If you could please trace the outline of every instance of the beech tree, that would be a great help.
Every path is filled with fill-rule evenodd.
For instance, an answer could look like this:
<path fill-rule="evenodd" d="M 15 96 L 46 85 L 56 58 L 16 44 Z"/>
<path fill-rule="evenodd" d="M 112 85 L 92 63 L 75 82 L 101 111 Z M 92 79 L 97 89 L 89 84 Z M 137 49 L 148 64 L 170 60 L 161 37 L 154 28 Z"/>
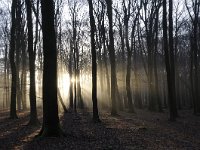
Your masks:
<path fill-rule="evenodd" d="M 92 0 L 88 0 L 89 6 L 90 23 L 91 31 L 91 44 L 92 60 L 92 93 L 93 109 L 93 118 L 94 122 L 100 122 L 99 116 L 98 113 L 97 95 L 97 69 L 96 56 L 96 52 L 95 41 L 94 37 L 96 28 L 95 26 L 95 22 L 93 14 L 93 5 Z"/>
<path fill-rule="evenodd" d="M 131 91 L 130 81 L 131 75 L 131 63 L 132 53 L 132 49 L 130 48 L 129 39 L 129 33 L 128 29 L 129 25 L 129 21 L 131 13 L 131 2 L 130 0 L 128 1 L 128 5 L 127 7 L 124 0 L 123 0 L 123 4 L 124 18 L 125 34 L 125 39 L 127 54 L 127 65 L 126 82 L 126 87 L 128 103 L 128 107 L 130 112 L 134 112 L 132 96 Z"/>
<path fill-rule="evenodd" d="M 16 0 L 12 0 L 11 15 L 12 24 L 11 27 L 11 32 L 10 49 L 9 55 L 11 70 L 12 75 L 11 84 L 11 96 L 10 113 L 10 118 L 15 119 L 19 117 L 17 117 L 16 108 L 16 72 L 15 57 L 14 58 L 15 54 L 15 41 L 16 31 L 15 33 L 16 29 L 16 17 L 15 19 L 16 12 L 16 8 L 17 2 Z"/>
<path fill-rule="evenodd" d="M 112 0 L 106 0 L 107 5 L 107 9 L 109 24 L 109 48 L 108 46 L 109 51 L 109 55 L 111 67 L 111 96 L 112 105 L 111 112 L 112 115 L 116 115 L 117 113 L 117 109 L 116 105 L 117 107 L 116 100 L 116 87 L 117 83 L 116 72 L 115 53 L 114 43 L 113 30 L 113 15 L 112 10 L 113 12 L 112 5 Z"/>
<path fill-rule="evenodd" d="M 41 0 L 42 20 L 43 41 L 43 54 L 44 58 L 43 67 L 43 125 L 39 135 L 43 137 L 54 136 L 59 136 L 64 135 L 60 126 L 58 113 L 57 92 L 57 57 L 56 42 L 56 38 L 54 26 L 54 7 L 53 0 Z"/>
<path fill-rule="evenodd" d="M 30 95 L 29 93 L 30 99 L 30 116 L 30 120 L 29 124 L 34 125 L 34 124 L 38 124 L 37 114 L 36 101 L 36 97 L 35 80 L 35 59 L 36 51 L 34 51 L 33 46 L 33 31 L 32 14 L 31 1 L 29 0 L 24 1 L 26 2 L 27 15 L 28 37 L 28 46 L 29 60 L 30 78 Z M 37 33 L 36 35 L 36 40 L 37 38 Z"/>
<path fill-rule="evenodd" d="M 175 88 L 175 84 L 174 59 L 173 41 L 173 29 L 172 12 L 172 8 L 171 9 L 170 7 L 172 7 L 172 1 L 170 0 L 169 1 L 169 38 L 168 40 L 167 23 L 167 17 L 166 0 L 163 0 L 163 35 L 164 43 L 165 61 L 167 75 L 168 93 L 169 96 L 168 97 L 170 113 L 170 120 L 173 121 L 176 119 L 177 115 L 176 101 Z M 169 41 L 169 45 L 168 47 L 168 43 Z M 170 25 L 171 22 L 172 25 Z"/>

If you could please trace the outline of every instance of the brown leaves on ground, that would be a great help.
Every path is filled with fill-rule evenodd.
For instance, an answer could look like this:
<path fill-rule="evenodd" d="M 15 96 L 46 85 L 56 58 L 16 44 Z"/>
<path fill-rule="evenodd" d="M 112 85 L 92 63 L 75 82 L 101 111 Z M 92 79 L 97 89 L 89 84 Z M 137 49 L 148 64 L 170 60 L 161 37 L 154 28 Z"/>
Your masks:
<path fill-rule="evenodd" d="M 61 122 L 63 129 L 66 134 L 66 137 L 58 138 L 35 138 L 41 127 L 36 127 L 26 126 L 29 120 L 28 112 L 19 113 L 19 119 L 14 120 L 8 119 L 9 114 L 8 109 L 4 111 L 0 111 L 0 149 L 28 149 L 26 150 L 35 149 L 50 149 L 54 150 L 59 149 L 93 149 L 133 149 L 137 150 L 144 149 L 178 149 L 182 150 L 187 149 L 200 149 L 200 117 L 193 116 L 191 111 L 180 111 L 181 116 L 174 122 L 169 122 L 167 118 L 167 113 L 153 113 L 138 109 L 136 114 L 132 114 L 124 112 L 121 112 L 119 116 L 112 117 L 107 111 L 100 114 L 102 123 L 93 124 L 91 113 L 79 111 L 77 114 L 73 113 L 67 113 L 61 116 Z"/>

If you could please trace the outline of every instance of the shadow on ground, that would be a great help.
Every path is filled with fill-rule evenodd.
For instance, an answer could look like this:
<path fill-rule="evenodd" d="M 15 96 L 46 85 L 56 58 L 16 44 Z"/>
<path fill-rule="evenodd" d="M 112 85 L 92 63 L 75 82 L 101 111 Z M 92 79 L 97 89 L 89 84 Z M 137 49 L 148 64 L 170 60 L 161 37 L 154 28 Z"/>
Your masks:
<path fill-rule="evenodd" d="M 29 150 L 36 149 L 45 149 L 49 150 L 64 149 L 85 149 L 89 150 L 100 149 L 134 149 L 138 150 L 143 149 L 192 149 L 198 149 L 200 146 L 200 132 L 196 132 L 200 130 L 199 122 L 200 124 L 200 118 L 190 115 L 191 112 L 187 111 L 180 113 L 184 115 L 184 117 L 180 117 L 176 122 L 172 123 L 167 121 L 167 113 L 152 113 L 142 110 L 137 110 L 137 114 L 132 114 L 124 112 L 121 112 L 119 116 L 112 116 L 106 112 L 100 113 L 102 123 L 93 124 L 92 119 L 91 112 L 79 111 L 77 114 L 68 112 L 61 116 L 60 118 L 63 129 L 66 134 L 66 137 L 58 138 L 43 138 L 38 139 L 33 137 L 38 134 L 40 127 L 33 127 L 25 126 L 28 122 L 29 117 L 27 113 L 22 113 L 19 119 L 13 121 L 5 118 L 7 117 L 1 117 L 0 123 L 0 149 L 25 149 Z M 3 114 L 6 116 L 6 113 Z"/>

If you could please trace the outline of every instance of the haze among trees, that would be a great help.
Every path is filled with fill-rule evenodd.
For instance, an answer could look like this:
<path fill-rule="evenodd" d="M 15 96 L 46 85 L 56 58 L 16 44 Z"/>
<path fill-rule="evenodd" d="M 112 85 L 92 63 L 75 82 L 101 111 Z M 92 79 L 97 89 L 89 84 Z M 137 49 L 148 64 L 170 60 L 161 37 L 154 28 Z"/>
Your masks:
<path fill-rule="evenodd" d="M 200 110 L 200 0 L 72 0 L 0 0 L 0 113 L 0 149 L 11 149 L 15 148 L 24 149 L 36 148 L 57 149 L 167 149 L 194 149 L 200 147 L 199 134 Z M 60 139 L 49 139 L 49 137 L 63 137 Z M 40 139 L 48 140 L 46 142 Z"/>

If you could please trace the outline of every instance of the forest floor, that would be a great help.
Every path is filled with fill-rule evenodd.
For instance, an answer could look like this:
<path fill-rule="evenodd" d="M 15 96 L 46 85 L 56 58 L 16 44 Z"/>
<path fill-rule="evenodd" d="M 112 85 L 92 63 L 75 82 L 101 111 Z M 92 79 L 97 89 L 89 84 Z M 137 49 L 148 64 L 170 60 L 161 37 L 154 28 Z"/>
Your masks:
<path fill-rule="evenodd" d="M 39 133 L 41 126 L 33 127 L 27 125 L 29 119 L 28 112 L 18 112 L 19 119 L 14 120 L 8 119 L 9 115 L 8 110 L 0 111 L 0 150 L 19 149 L 31 150 L 38 149 L 54 150 L 61 149 L 78 149 L 93 150 L 97 149 L 114 150 L 118 149 L 125 150 L 133 149 L 137 150 L 150 149 L 148 150 L 161 149 L 169 150 L 173 149 L 188 150 L 200 150 L 200 117 L 194 116 L 192 115 L 192 111 L 187 110 L 183 111 L 180 111 L 180 116 L 176 122 L 169 122 L 167 113 L 154 113 L 143 110 L 137 110 L 135 114 L 124 112 L 120 112 L 118 116 L 112 116 L 107 112 L 102 112 L 100 115 L 102 122 L 95 124 L 91 121 L 92 119 L 91 113 L 80 111 L 77 114 L 73 113 L 66 113 L 60 116 L 61 125 L 67 137 L 57 138 L 34 138 Z M 40 117 L 41 122 L 42 117 Z"/>

